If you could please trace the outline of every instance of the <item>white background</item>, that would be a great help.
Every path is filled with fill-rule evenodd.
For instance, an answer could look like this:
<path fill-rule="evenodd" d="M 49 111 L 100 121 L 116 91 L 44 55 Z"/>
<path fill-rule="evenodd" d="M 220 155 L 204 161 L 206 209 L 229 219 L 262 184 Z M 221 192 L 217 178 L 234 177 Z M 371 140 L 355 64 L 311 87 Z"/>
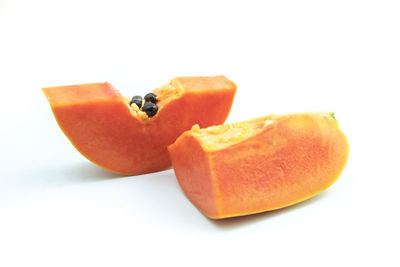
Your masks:
<path fill-rule="evenodd" d="M 400 7 L 399 1 L 173 1 L 24 1 L 0 0 L 0 166 L 0 266 L 308 266 L 400 266 L 399 196 L 400 180 L 399 168 L 400 128 L 398 91 L 400 87 Z M 228 122 L 244 120 L 272 113 L 307 111 L 334 111 L 342 129 L 350 142 L 350 157 L 344 172 L 337 182 L 325 192 L 307 201 L 289 208 L 257 215 L 219 221 L 208 220 L 185 198 L 177 183 L 172 170 L 134 177 L 121 177 L 105 171 L 89 162 L 75 150 L 57 126 L 41 87 L 81 83 L 109 81 L 125 95 L 144 94 L 178 76 L 224 74 L 239 86 Z"/>

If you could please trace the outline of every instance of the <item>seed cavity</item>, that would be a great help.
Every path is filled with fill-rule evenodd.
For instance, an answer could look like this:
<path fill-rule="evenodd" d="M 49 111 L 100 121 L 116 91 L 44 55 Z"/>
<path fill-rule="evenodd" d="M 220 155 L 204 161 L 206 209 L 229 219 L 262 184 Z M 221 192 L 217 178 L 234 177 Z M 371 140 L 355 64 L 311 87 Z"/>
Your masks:
<path fill-rule="evenodd" d="M 158 100 L 157 99 L 157 95 L 153 93 L 149 93 L 145 95 L 144 100 L 144 105 L 143 103 L 143 99 L 141 96 L 137 95 L 133 97 L 130 101 L 129 105 L 135 104 L 138 106 L 141 111 L 145 112 L 148 117 L 152 117 L 156 115 L 158 111 L 158 107 L 156 104 Z"/>

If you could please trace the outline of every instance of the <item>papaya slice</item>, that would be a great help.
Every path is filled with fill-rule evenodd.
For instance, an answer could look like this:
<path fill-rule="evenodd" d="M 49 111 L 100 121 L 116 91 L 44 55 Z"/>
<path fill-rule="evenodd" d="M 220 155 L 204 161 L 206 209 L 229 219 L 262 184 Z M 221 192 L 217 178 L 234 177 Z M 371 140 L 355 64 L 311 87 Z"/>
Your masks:
<path fill-rule="evenodd" d="M 172 80 L 167 84 L 158 88 L 153 91 L 157 98 L 156 103 L 158 110 L 154 116 L 150 116 L 134 103 L 130 104 L 130 99 L 124 97 L 108 82 L 43 88 L 59 126 L 78 151 L 92 162 L 112 172 L 128 175 L 135 175 L 164 170 L 171 166 L 167 146 L 173 143 L 180 134 L 189 129 L 195 124 L 206 127 L 223 123 L 229 114 L 237 86 L 223 75 L 213 77 L 179 77 Z"/>
<path fill-rule="evenodd" d="M 307 199 L 321 192 L 330 186 L 339 177 L 347 162 L 349 151 L 348 143 L 344 134 L 339 130 L 338 123 L 332 113 L 304 113 L 300 114 L 271 115 L 243 122 L 200 129 L 199 125 L 193 126 L 191 130 L 184 133 L 168 148 L 177 179 L 183 191 L 192 203 L 205 215 L 215 219 L 245 215 L 277 209 L 289 206 Z"/>

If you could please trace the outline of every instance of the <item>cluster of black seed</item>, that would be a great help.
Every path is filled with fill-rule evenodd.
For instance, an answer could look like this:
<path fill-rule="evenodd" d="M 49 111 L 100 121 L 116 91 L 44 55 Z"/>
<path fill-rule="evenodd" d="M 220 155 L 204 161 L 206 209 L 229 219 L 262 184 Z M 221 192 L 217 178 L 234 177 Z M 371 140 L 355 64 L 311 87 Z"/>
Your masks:
<path fill-rule="evenodd" d="M 144 100 L 145 101 L 143 105 L 143 99 L 142 97 L 138 95 L 131 98 L 130 105 L 135 104 L 139 107 L 139 109 L 146 113 L 148 117 L 152 117 L 157 114 L 158 110 L 158 108 L 156 104 L 157 102 L 157 96 L 153 93 L 149 93 L 145 95 Z"/>

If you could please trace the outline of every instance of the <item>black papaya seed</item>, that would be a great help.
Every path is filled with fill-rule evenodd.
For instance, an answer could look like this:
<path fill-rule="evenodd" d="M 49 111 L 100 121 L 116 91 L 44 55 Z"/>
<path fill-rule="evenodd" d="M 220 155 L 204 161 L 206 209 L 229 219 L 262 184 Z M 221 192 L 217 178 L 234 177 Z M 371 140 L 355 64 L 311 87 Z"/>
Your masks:
<path fill-rule="evenodd" d="M 155 103 L 157 102 L 157 95 L 156 95 L 153 93 L 149 93 L 145 95 L 144 99 L 146 102 L 150 102 Z"/>
<path fill-rule="evenodd" d="M 138 95 L 133 97 L 132 98 L 130 102 L 130 105 L 134 103 L 135 104 L 140 108 L 141 108 L 143 100 L 141 96 Z"/>
<path fill-rule="evenodd" d="M 143 110 L 147 115 L 148 117 L 152 117 L 157 114 L 158 109 L 157 105 L 153 104 L 155 103 L 149 102 L 145 102 L 142 108 L 142 112 Z"/>

